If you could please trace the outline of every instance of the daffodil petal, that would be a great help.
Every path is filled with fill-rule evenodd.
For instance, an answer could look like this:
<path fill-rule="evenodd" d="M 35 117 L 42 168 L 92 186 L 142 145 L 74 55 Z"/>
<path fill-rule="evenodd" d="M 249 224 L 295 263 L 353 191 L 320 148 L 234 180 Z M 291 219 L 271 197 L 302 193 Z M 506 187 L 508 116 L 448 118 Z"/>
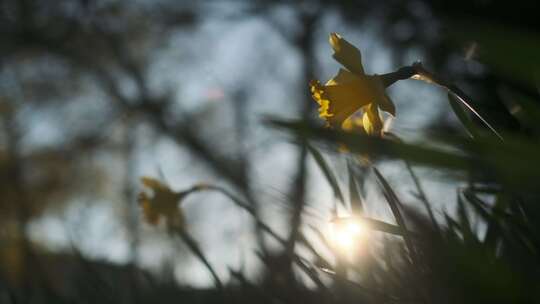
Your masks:
<path fill-rule="evenodd" d="M 364 131 L 363 125 L 363 121 L 362 116 L 354 115 L 352 115 L 344 121 L 341 126 L 341 127 L 344 131 L 351 132 L 360 130 Z"/>
<path fill-rule="evenodd" d="M 319 105 L 319 116 L 332 125 L 340 126 L 347 118 L 364 106 L 374 102 L 379 98 L 378 92 L 373 81 L 373 76 L 359 76 L 343 69 L 342 68 L 335 77 L 328 81 L 326 85 L 322 85 L 317 81 L 310 82 L 312 95 L 314 99 Z"/>
<path fill-rule="evenodd" d="M 337 75 L 329 80 L 326 84 L 326 86 L 342 84 L 345 84 L 353 82 L 364 81 L 365 79 L 364 77 L 356 75 L 349 71 L 344 69 L 340 68 Z"/>
<path fill-rule="evenodd" d="M 160 218 L 167 218 L 167 226 L 172 224 L 176 225 L 181 222 L 177 220 L 181 211 L 178 206 L 179 202 L 185 197 L 188 192 L 177 192 L 172 190 L 166 185 L 155 178 L 147 177 L 143 177 L 141 180 L 142 184 L 153 191 L 152 196 L 150 196 L 144 192 L 139 193 L 139 203 L 141 206 L 146 221 L 152 225 L 156 225 Z"/>
<path fill-rule="evenodd" d="M 159 189 L 164 189 L 168 187 L 165 185 L 160 181 L 154 178 L 150 177 L 141 177 L 141 183 L 145 186 L 154 190 Z"/>
<path fill-rule="evenodd" d="M 381 133 L 383 126 L 382 120 L 379 113 L 378 108 L 375 104 L 372 103 L 365 107 L 364 106 L 363 121 L 363 125 L 365 130 L 368 135 L 377 135 Z"/>
<path fill-rule="evenodd" d="M 361 56 L 360 50 L 336 33 L 330 33 L 329 41 L 334 51 L 333 58 L 340 63 L 350 71 L 359 75 L 365 75 L 364 70 L 362 65 Z"/>
<path fill-rule="evenodd" d="M 331 122 L 339 125 L 346 119 L 361 108 L 363 106 L 373 101 L 373 96 L 370 96 L 368 91 L 352 83 L 348 84 L 327 86 L 325 89 L 325 93 L 329 101 L 328 112 L 330 114 Z"/>

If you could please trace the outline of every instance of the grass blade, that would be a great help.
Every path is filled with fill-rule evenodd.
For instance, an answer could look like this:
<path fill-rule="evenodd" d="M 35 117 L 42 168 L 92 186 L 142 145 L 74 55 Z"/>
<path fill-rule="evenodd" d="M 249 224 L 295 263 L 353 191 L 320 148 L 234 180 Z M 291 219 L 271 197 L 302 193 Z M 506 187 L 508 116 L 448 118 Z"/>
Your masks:
<path fill-rule="evenodd" d="M 449 103 L 454 113 L 459 120 L 466 131 L 472 138 L 477 138 L 478 134 L 473 123 L 461 106 L 461 103 L 454 94 L 450 93 L 447 94 L 447 95 Z"/>
<path fill-rule="evenodd" d="M 307 149 L 311 154 L 332 188 L 335 196 L 343 205 L 345 201 L 335 176 L 322 155 L 318 150 L 311 146 L 307 144 Z"/>
<path fill-rule="evenodd" d="M 408 249 L 412 259 L 414 263 L 418 262 L 415 249 L 411 239 L 411 236 L 407 233 L 407 229 L 405 221 L 400 210 L 401 203 L 395 193 L 392 189 L 389 184 L 379 171 L 377 168 L 373 167 L 374 172 L 378 182 L 382 189 L 385 197 L 395 218 L 397 224 L 404 232 L 402 236 Z"/>
<path fill-rule="evenodd" d="M 457 100 L 461 102 L 464 106 L 468 108 L 468 110 L 472 112 L 477 118 L 481 120 L 483 124 L 491 130 L 500 140 L 504 141 L 503 137 L 501 136 L 499 132 L 497 132 L 493 126 L 489 123 L 463 98 L 464 94 L 460 89 L 454 86 L 450 87 L 449 88 L 449 89 L 453 96 L 455 96 Z"/>
<path fill-rule="evenodd" d="M 349 196 L 352 212 L 355 215 L 362 215 L 363 213 L 363 202 L 359 192 L 358 187 L 357 181 L 355 177 L 355 173 L 353 170 L 352 166 L 349 161 L 347 165 L 349 180 Z"/>

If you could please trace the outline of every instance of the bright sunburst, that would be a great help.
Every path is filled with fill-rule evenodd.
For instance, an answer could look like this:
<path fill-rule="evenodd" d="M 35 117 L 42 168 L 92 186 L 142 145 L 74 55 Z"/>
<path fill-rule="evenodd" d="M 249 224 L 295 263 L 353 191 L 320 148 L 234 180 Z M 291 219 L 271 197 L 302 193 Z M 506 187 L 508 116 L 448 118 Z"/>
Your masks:
<path fill-rule="evenodd" d="M 330 223 L 330 236 L 333 243 L 337 250 L 344 254 L 349 255 L 353 255 L 359 249 L 358 246 L 366 231 L 365 227 L 361 221 L 355 218 L 351 217 L 340 217 L 333 219 Z"/>

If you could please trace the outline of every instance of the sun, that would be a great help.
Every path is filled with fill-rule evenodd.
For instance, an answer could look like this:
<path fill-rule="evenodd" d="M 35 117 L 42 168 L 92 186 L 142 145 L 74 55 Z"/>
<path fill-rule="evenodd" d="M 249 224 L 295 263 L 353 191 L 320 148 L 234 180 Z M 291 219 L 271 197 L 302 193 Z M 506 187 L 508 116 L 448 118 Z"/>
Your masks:
<path fill-rule="evenodd" d="M 330 237 L 334 246 L 343 253 L 348 254 L 354 254 L 355 251 L 358 250 L 358 246 L 360 241 L 363 237 L 366 231 L 364 224 L 359 220 L 355 218 L 351 217 L 340 217 L 333 219 L 330 223 Z"/>

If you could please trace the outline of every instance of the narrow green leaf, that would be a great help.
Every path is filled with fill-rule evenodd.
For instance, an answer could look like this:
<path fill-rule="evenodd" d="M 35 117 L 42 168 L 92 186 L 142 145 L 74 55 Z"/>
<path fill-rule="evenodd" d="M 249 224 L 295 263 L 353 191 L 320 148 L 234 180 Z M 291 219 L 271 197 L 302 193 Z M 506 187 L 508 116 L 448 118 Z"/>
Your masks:
<path fill-rule="evenodd" d="M 451 217 L 446 213 L 444 213 L 444 220 L 445 218 L 447 228 L 445 232 L 447 236 L 454 238 L 456 238 L 458 237 L 458 233 L 462 231 L 461 230 L 459 223 L 458 223 Z"/>
<path fill-rule="evenodd" d="M 368 136 L 364 136 L 331 130 L 326 128 L 314 127 L 298 121 L 278 121 L 274 120 L 269 122 L 274 126 L 292 131 L 299 135 L 324 141 L 328 143 L 337 144 L 345 144 L 353 153 L 365 153 L 377 157 L 382 158 L 386 157 L 396 159 L 408 159 L 409 161 L 429 166 L 442 167 L 457 170 L 469 169 L 470 158 L 466 156 L 422 146 L 404 143 L 400 143 L 389 140 Z"/>
<path fill-rule="evenodd" d="M 343 205 L 345 201 L 335 176 L 325 160 L 321 153 L 313 147 L 309 145 L 307 145 L 308 150 L 312 155 L 314 159 L 326 178 L 328 182 L 332 188 L 335 196 Z"/>
<path fill-rule="evenodd" d="M 373 230 L 391 234 L 400 236 L 404 236 L 405 234 L 414 235 L 414 233 L 410 231 L 406 231 L 401 227 L 379 220 L 367 217 L 361 217 L 360 219 L 364 222 L 366 223 L 368 228 Z"/>
<path fill-rule="evenodd" d="M 223 284 L 220 279 L 216 272 L 203 252 L 200 248 L 197 242 L 188 232 L 183 229 L 173 229 L 173 232 L 177 234 L 190 250 L 199 260 L 206 268 L 212 277 L 214 281 L 215 286 L 219 289 L 223 289 Z"/>
<path fill-rule="evenodd" d="M 454 94 L 450 93 L 447 94 L 449 103 L 454 113 L 459 120 L 466 131 L 472 138 L 477 138 L 478 134 L 474 125 L 471 119 L 470 119 L 468 115 L 463 108 L 461 102 L 456 98 Z"/>
<path fill-rule="evenodd" d="M 491 213 L 487 210 L 488 204 L 483 201 L 470 190 L 463 191 L 463 195 L 474 209 L 478 215 L 479 214 L 486 224 L 486 234 L 484 238 L 483 243 L 494 252 L 496 251 L 497 245 L 498 240 L 503 237 L 502 235 L 502 228 L 498 218 Z M 499 197 L 496 201 L 495 205 L 498 208 L 504 206 L 504 200 L 500 201 Z"/>
<path fill-rule="evenodd" d="M 466 96 L 464 92 L 456 86 L 449 86 L 448 89 L 453 97 L 455 97 L 455 101 L 459 102 L 464 106 L 472 113 L 489 129 L 501 140 L 505 140 L 504 139 L 495 129 L 484 117 L 480 115 L 478 111 L 471 106 L 465 99 L 464 96 Z"/>
<path fill-rule="evenodd" d="M 362 199 L 358 190 L 358 186 L 355 175 L 356 175 L 349 161 L 347 165 L 347 166 L 349 178 L 349 196 L 352 212 L 355 215 L 362 215 L 363 213 L 363 203 Z"/>
<path fill-rule="evenodd" d="M 465 205 L 459 191 L 458 190 L 457 199 L 458 206 L 457 204 L 458 217 L 460 229 L 463 235 L 464 240 L 468 242 L 471 241 L 476 241 L 476 237 L 474 232 L 466 210 Z"/>
<path fill-rule="evenodd" d="M 408 249 L 412 259 L 416 264 L 418 261 L 415 249 L 411 239 L 411 236 L 407 233 L 407 229 L 405 221 L 401 213 L 400 209 L 401 203 L 395 193 L 386 180 L 378 170 L 373 166 L 373 170 L 385 197 L 396 220 L 397 225 L 402 229 L 404 233 L 402 236 Z"/>
<path fill-rule="evenodd" d="M 325 258 L 321 255 L 309 241 L 305 236 L 304 234 L 301 234 L 299 239 L 300 243 L 304 245 L 314 256 L 316 261 L 316 266 L 318 267 L 322 267 L 330 269 L 332 268 L 332 264 Z M 321 232 L 320 231 L 316 234 L 319 238 L 323 237 Z M 312 227 L 310 227 L 314 230 L 316 230 L 316 228 Z M 329 246 L 329 244 L 325 244 L 325 246 Z M 332 248 L 327 248 L 330 249 Z"/>
<path fill-rule="evenodd" d="M 332 251 L 333 250 L 333 246 L 330 243 L 327 238 L 324 234 L 319 228 L 312 225 L 307 226 L 314 232 L 316 237 L 317 237 L 321 244 L 325 246 L 328 250 Z M 330 263 L 327 263 L 327 265 L 330 265 Z"/>
<path fill-rule="evenodd" d="M 503 142 L 493 137 L 481 137 L 473 141 L 459 136 L 448 136 L 438 137 L 442 143 L 457 148 L 453 150 L 445 149 L 439 146 L 430 145 L 431 143 L 418 144 L 410 143 L 401 143 L 386 139 L 367 136 L 312 126 L 296 121 L 272 121 L 272 125 L 294 132 L 295 135 L 317 140 L 335 146 L 339 144 L 346 145 L 351 153 L 367 154 L 378 159 L 400 159 L 409 161 L 411 164 L 450 169 L 449 173 L 458 177 L 466 172 L 473 174 L 483 174 L 488 170 L 494 174 L 490 175 L 499 182 L 514 190 L 537 189 L 539 175 L 536 166 L 530 165 L 537 162 L 540 151 L 540 144 L 528 138 L 516 135 L 509 137 Z"/>
<path fill-rule="evenodd" d="M 413 196 L 415 196 L 424 206 L 427 212 L 434 229 L 440 234 L 440 228 L 436 220 L 434 215 L 433 210 L 424 190 L 420 183 L 418 176 L 414 172 L 412 166 L 407 160 L 404 160 L 407 170 L 411 177 L 416 188 L 417 192 L 413 192 Z"/>

